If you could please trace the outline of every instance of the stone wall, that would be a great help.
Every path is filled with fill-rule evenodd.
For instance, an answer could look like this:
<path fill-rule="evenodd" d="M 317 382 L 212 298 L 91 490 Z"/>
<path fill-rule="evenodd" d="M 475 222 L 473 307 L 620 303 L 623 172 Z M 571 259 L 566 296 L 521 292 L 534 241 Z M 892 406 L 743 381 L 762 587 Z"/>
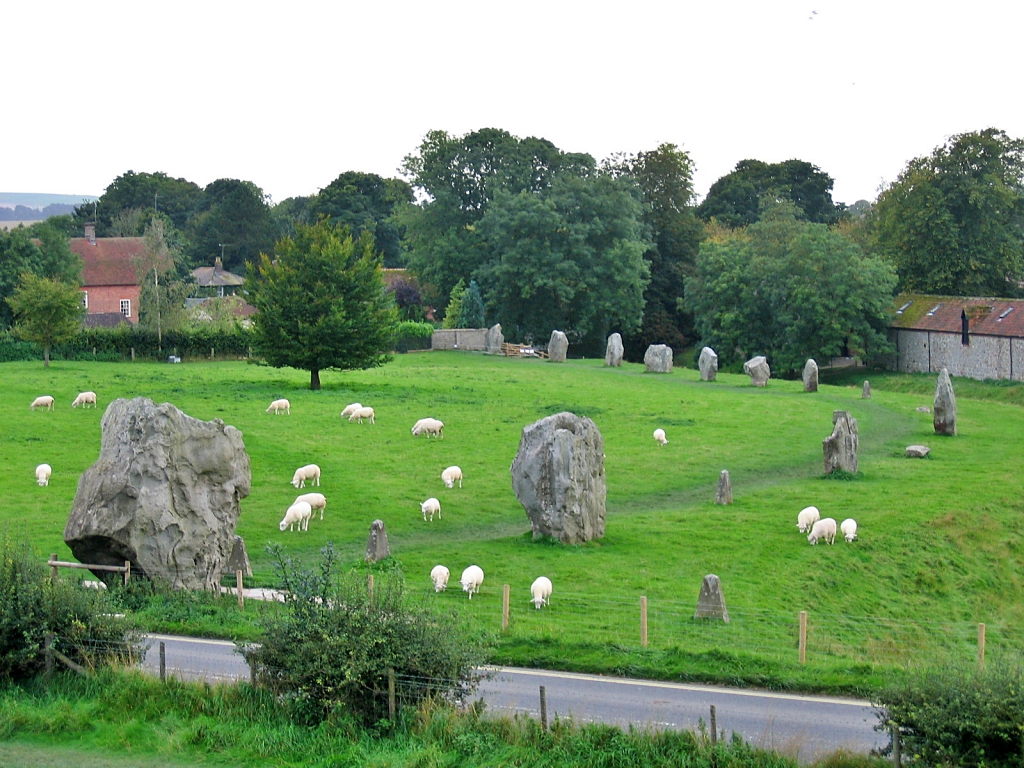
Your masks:
<path fill-rule="evenodd" d="M 479 329 L 440 329 L 434 330 L 432 338 L 432 350 L 485 351 L 487 328 Z"/>
<path fill-rule="evenodd" d="M 970 335 L 970 345 L 963 345 L 960 333 L 904 329 L 892 329 L 891 339 L 897 351 L 890 367 L 901 372 L 921 372 L 936 373 L 943 368 L 948 369 L 950 375 L 980 379 L 1011 379 L 1024 382 L 1024 339 L 996 336 Z"/>

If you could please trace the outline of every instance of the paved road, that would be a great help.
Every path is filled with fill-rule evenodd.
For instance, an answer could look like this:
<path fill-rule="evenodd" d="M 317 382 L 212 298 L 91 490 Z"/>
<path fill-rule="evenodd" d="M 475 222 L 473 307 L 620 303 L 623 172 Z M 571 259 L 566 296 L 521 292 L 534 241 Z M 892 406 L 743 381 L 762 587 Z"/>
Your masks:
<path fill-rule="evenodd" d="M 679 684 L 517 668 L 496 668 L 478 692 L 492 712 L 523 712 L 539 718 L 539 686 L 545 686 L 549 719 L 557 716 L 622 725 L 630 724 L 660 728 L 696 729 L 700 720 L 708 725 L 711 704 L 716 707 L 718 729 L 726 734 L 738 733 L 749 743 L 798 757 L 804 763 L 843 748 L 860 754 L 885 746 L 888 740 L 872 730 L 877 720 L 870 702 L 834 697 L 808 696 L 706 686 Z M 143 668 L 157 674 L 159 667 L 159 641 L 165 644 L 167 673 L 183 678 L 229 681 L 249 678 L 249 668 L 230 642 L 151 634 L 152 641 Z"/>

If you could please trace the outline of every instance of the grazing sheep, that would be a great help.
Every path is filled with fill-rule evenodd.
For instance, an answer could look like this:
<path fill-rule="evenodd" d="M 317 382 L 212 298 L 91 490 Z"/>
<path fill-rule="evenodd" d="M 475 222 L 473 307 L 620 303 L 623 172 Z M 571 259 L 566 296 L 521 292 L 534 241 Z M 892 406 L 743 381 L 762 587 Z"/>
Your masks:
<path fill-rule="evenodd" d="M 536 609 L 540 609 L 544 605 L 550 603 L 550 596 L 552 592 L 552 583 L 547 577 L 541 576 L 534 581 L 530 589 L 532 597 L 530 601 L 534 603 Z"/>
<path fill-rule="evenodd" d="M 808 540 L 811 545 L 816 545 L 819 539 L 823 539 L 830 545 L 834 544 L 837 528 L 836 521 L 832 518 L 823 518 L 814 523 L 808 536 Z"/>
<path fill-rule="evenodd" d="M 291 484 L 296 488 L 305 487 L 305 481 L 310 480 L 312 486 L 314 479 L 316 485 L 320 487 L 320 481 L 321 471 L 318 465 L 310 464 L 299 468 L 295 471 Z"/>
<path fill-rule="evenodd" d="M 371 424 L 375 423 L 375 413 L 373 407 L 362 407 L 355 410 L 350 414 L 348 419 L 350 422 L 355 421 L 362 423 L 363 419 L 368 419 Z"/>
<path fill-rule="evenodd" d="M 430 577 L 434 585 L 435 592 L 445 591 L 450 576 L 450 572 L 448 568 L 440 564 L 437 565 L 431 570 Z"/>
<path fill-rule="evenodd" d="M 668 441 L 664 430 L 659 428 L 659 429 L 654 430 L 653 435 L 654 439 L 662 446 L 666 445 Z"/>
<path fill-rule="evenodd" d="M 95 392 L 89 391 L 79 393 L 73 402 L 71 407 L 76 408 L 78 405 L 82 405 L 83 409 L 87 407 L 90 403 L 94 408 L 97 407 L 97 396 Z"/>
<path fill-rule="evenodd" d="M 341 418 L 348 418 L 353 412 L 362 408 L 363 406 L 359 403 L 352 403 L 347 406 L 342 410 L 341 414 Z"/>
<path fill-rule="evenodd" d="M 324 495 L 320 493 L 312 492 L 297 497 L 293 503 L 303 501 L 309 504 L 314 512 L 319 509 L 320 513 L 320 519 L 322 521 L 326 505 L 326 500 Z"/>
<path fill-rule="evenodd" d="M 267 413 L 273 411 L 275 415 L 282 411 L 286 412 L 286 414 L 290 414 L 290 402 L 286 399 L 279 399 L 272 402 L 266 410 Z"/>
<path fill-rule="evenodd" d="M 850 543 L 857 539 L 857 522 L 853 519 L 847 518 L 840 525 L 840 529 L 844 536 L 846 541 Z"/>
<path fill-rule="evenodd" d="M 474 593 L 479 591 L 480 586 L 484 579 L 484 573 L 480 567 L 476 565 L 471 565 L 465 569 L 460 580 L 463 590 L 469 593 L 469 599 L 471 600 Z"/>
<path fill-rule="evenodd" d="M 431 418 L 424 418 L 415 423 L 411 431 L 413 436 L 418 436 L 421 434 L 426 433 L 428 437 L 431 436 L 443 438 L 443 431 L 444 425 L 441 421 Z"/>
<path fill-rule="evenodd" d="M 797 526 L 800 533 L 808 533 L 811 529 L 814 523 L 820 519 L 820 512 L 815 506 L 809 506 L 801 510 L 798 516 L 798 521 Z"/>
<path fill-rule="evenodd" d="M 442 472 L 441 477 L 447 488 L 453 488 L 455 480 L 457 480 L 461 489 L 462 487 L 463 473 L 460 467 L 456 466 L 450 466 Z"/>
<path fill-rule="evenodd" d="M 433 497 L 429 498 L 421 504 L 421 509 L 424 521 L 427 521 L 427 514 L 429 513 L 431 522 L 436 512 L 439 520 L 441 519 L 441 510 L 439 500 Z"/>
<path fill-rule="evenodd" d="M 285 516 L 279 524 L 279 528 L 283 532 L 287 526 L 290 530 L 294 530 L 294 525 L 298 524 L 300 531 L 308 530 L 308 526 L 312 511 L 310 504 L 304 501 L 297 501 L 290 506 L 286 512 Z"/>
<path fill-rule="evenodd" d="M 48 410 L 53 410 L 54 406 L 54 397 L 47 395 L 38 397 L 31 403 L 30 409 L 34 411 L 37 407 L 44 408 Z"/>
<path fill-rule="evenodd" d="M 36 479 L 39 486 L 48 486 L 49 480 L 53 470 L 49 464 L 44 463 L 37 466 L 35 470 Z"/>

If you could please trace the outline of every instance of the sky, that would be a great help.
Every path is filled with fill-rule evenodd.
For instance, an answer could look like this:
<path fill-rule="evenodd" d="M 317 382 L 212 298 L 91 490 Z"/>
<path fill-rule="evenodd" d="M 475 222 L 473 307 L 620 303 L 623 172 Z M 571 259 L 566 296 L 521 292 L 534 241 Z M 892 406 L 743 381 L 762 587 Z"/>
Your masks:
<path fill-rule="evenodd" d="M 637 153 L 670 142 L 690 153 L 698 197 L 745 158 L 776 162 L 796 158 L 813 163 L 835 180 L 833 199 L 843 203 L 875 199 L 912 158 L 927 155 L 954 134 L 994 127 L 1024 138 L 1024 106 L 1019 83 L 1020 30 L 1024 27 L 1024 2 L 939 3 L 932 0 L 766 0 L 594 3 L 524 0 L 511 4 L 438 0 L 434 2 L 235 2 L 220 0 L 156 4 L 107 0 L 36 2 L 20 0 L 1 9 L 0 71 L 4 78 L 0 141 L 0 191 L 98 195 L 123 172 L 161 172 L 205 185 L 221 177 L 251 180 L 275 201 L 315 193 L 349 169 L 393 177 L 431 129 L 461 135 L 487 126 L 548 139 L 564 151 L 591 153 L 598 160 L 617 152 Z"/>

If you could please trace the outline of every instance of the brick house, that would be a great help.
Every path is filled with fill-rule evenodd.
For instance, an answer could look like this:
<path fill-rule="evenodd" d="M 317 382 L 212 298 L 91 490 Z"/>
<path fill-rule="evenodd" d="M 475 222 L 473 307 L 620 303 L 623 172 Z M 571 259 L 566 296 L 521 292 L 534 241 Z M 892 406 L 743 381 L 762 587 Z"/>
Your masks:
<path fill-rule="evenodd" d="M 86 326 L 111 325 L 126 321 L 132 323 L 138 323 L 140 289 L 135 271 L 134 260 L 143 250 L 143 237 L 96 238 L 94 226 L 86 224 L 86 236 L 81 238 L 70 238 L 71 251 L 82 258 L 83 266 L 83 304 L 87 311 Z"/>

